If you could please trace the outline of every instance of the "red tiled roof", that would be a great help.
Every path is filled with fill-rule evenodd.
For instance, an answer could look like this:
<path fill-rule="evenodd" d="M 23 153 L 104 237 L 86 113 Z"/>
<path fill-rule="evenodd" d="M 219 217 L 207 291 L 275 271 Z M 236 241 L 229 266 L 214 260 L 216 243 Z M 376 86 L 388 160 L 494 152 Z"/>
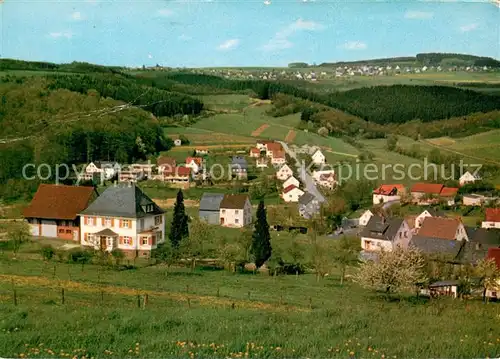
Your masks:
<path fill-rule="evenodd" d="M 291 191 L 296 188 L 298 188 L 294 185 L 292 184 L 288 186 L 283 190 L 283 194 L 284 192 L 285 194 Z"/>
<path fill-rule="evenodd" d="M 374 194 L 383 195 L 389 195 L 394 188 L 396 188 L 397 192 L 400 192 L 404 190 L 404 186 L 401 184 L 384 184 L 382 185 L 373 191 Z"/>
<path fill-rule="evenodd" d="M 159 166 L 163 166 L 168 165 L 172 167 L 175 167 L 176 165 L 176 161 L 174 158 L 170 157 L 159 157 L 157 160 L 157 165 Z"/>
<path fill-rule="evenodd" d="M 440 196 L 447 197 L 455 197 L 458 192 L 458 188 L 444 187 L 441 191 Z"/>
<path fill-rule="evenodd" d="M 273 158 L 276 159 L 284 159 L 285 157 L 285 152 L 283 151 L 275 151 L 277 152 L 273 152 Z"/>
<path fill-rule="evenodd" d="M 93 187 L 79 186 L 53 185 L 51 184 L 41 184 L 34 196 L 29 206 L 23 211 L 24 218 L 58 219 L 63 220 L 74 220 L 80 212 L 84 210 L 89 204 L 95 192 Z"/>
<path fill-rule="evenodd" d="M 411 188 L 411 192 L 418 192 L 430 194 L 440 194 L 445 185 L 441 184 L 423 183 L 422 183 L 417 183 Z"/>
<path fill-rule="evenodd" d="M 321 174 L 319 178 L 321 182 L 322 181 L 326 181 L 332 179 L 330 180 L 335 180 L 336 177 L 334 173 L 330 173 L 328 174 Z"/>
<path fill-rule="evenodd" d="M 489 248 L 487 254 L 486 259 L 491 259 L 495 261 L 497 268 L 499 268 L 500 270 L 500 248 Z"/>
<path fill-rule="evenodd" d="M 500 222 L 500 208 L 486 208 L 485 213 L 485 221 L 490 222 Z"/>
<path fill-rule="evenodd" d="M 457 218 L 430 217 L 429 217 L 426 217 L 424 220 L 418 233 L 419 236 L 438 238 L 452 240 L 456 239 L 456 232 L 458 227 L 461 223 L 461 220 Z"/>
<path fill-rule="evenodd" d="M 201 166 L 202 162 L 202 158 L 198 157 L 188 157 L 187 156 L 185 164 L 190 164 L 192 160 L 193 161 L 199 166 Z"/>
<path fill-rule="evenodd" d="M 255 153 L 260 154 L 260 150 L 257 148 L 251 148 L 250 153 Z"/>
<path fill-rule="evenodd" d="M 272 151 L 273 153 L 277 151 L 282 151 L 282 147 L 281 144 L 272 142 L 271 143 L 267 143 L 266 148 L 268 151 Z"/>
<path fill-rule="evenodd" d="M 175 167 L 171 169 L 167 169 L 164 171 L 164 175 L 170 177 L 176 176 L 185 177 L 189 176 L 191 173 L 191 168 L 187 167 L 179 166 L 180 167 Z"/>

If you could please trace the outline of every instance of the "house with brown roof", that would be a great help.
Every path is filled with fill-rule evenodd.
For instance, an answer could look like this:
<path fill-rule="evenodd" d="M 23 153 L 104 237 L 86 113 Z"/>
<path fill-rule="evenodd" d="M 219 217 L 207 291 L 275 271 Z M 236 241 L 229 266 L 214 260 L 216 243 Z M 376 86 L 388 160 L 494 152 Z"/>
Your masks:
<path fill-rule="evenodd" d="M 220 225 L 228 227 L 243 227 L 252 223 L 252 206 L 248 196 L 241 194 L 225 194 L 224 197 L 220 203 L 220 208 L 219 221 Z"/>
<path fill-rule="evenodd" d="M 157 159 L 157 165 L 158 173 L 161 174 L 165 172 L 165 170 L 170 170 L 176 167 L 177 165 L 176 161 L 175 159 L 171 157 L 162 156 Z"/>
<path fill-rule="evenodd" d="M 255 158 L 259 158 L 260 156 L 261 150 L 258 148 L 255 147 L 250 149 L 249 156 Z"/>
<path fill-rule="evenodd" d="M 437 198 L 441 192 L 444 187 L 444 184 L 422 183 L 416 183 L 411 189 L 412 202 L 419 204 L 429 204 L 437 202 Z"/>
<path fill-rule="evenodd" d="M 456 240 L 460 241 L 463 240 L 468 241 L 469 239 L 465 228 L 460 218 L 455 218 L 431 217 L 425 217 L 425 218 L 420 228 L 417 233 L 418 236 L 423 237 L 434 238 L 439 239 Z"/>
<path fill-rule="evenodd" d="M 376 188 L 373 192 L 373 204 L 377 204 L 395 201 L 400 201 L 402 193 L 403 195 L 405 190 L 404 185 L 400 184 L 384 184 Z"/>
<path fill-rule="evenodd" d="M 284 151 L 275 151 L 271 159 L 271 164 L 276 167 L 277 166 L 281 166 L 285 164 L 286 164 L 286 156 Z"/>
<path fill-rule="evenodd" d="M 185 161 L 185 166 L 192 169 L 192 172 L 196 174 L 197 173 L 202 169 L 203 162 L 203 158 L 199 157 L 187 157 Z"/>
<path fill-rule="evenodd" d="M 271 143 L 267 143 L 265 147 L 266 149 L 266 156 L 271 158 L 271 159 L 278 153 L 282 152 L 283 150 L 283 148 L 281 144 L 280 143 L 272 142 Z"/>
<path fill-rule="evenodd" d="M 426 183 L 416 183 L 411 189 L 412 202 L 422 205 L 428 205 L 437 203 L 441 200 L 445 200 L 448 205 L 454 205 L 455 201 L 454 199 L 458 192 L 458 188 L 446 187 L 442 184 Z"/>
<path fill-rule="evenodd" d="M 173 184 L 177 187 L 184 188 L 189 188 L 192 176 L 192 169 L 187 167 L 179 166 L 180 167 L 175 167 L 171 169 L 166 169 L 163 173 L 162 180 L 166 182 Z"/>
<path fill-rule="evenodd" d="M 23 214 L 30 226 L 32 235 L 35 236 L 57 238 L 79 241 L 80 235 L 80 222 L 79 213 L 84 210 L 97 195 L 94 187 L 41 184 L 28 207 L 24 209 Z"/>
<path fill-rule="evenodd" d="M 421 226 L 425 219 L 425 218 L 430 217 L 441 217 L 446 218 L 446 216 L 444 212 L 438 209 L 431 208 L 427 208 L 417 216 L 415 218 L 413 227 L 418 230 Z"/>
<path fill-rule="evenodd" d="M 485 211 L 485 219 L 482 223 L 481 227 L 484 228 L 500 228 L 500 208 L 486 208 Z"/>

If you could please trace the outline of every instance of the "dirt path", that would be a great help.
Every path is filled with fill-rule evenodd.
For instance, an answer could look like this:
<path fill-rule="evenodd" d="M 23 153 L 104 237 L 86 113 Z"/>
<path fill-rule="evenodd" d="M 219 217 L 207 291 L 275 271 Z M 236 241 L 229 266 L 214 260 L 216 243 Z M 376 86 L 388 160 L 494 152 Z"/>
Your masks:
<path fill-rule="evenodd" d="M 325 151 L 331 153 L 345 156 L 350 157 L 357 158 L 358 156 L 358 155 L 347 153 L 339 152 L 331 150 L 331 148 L 330 147 L 322 146 L 320 148 Z"/>
<path fill-rule="evenodd" d="M 290 129 L 287 134 L 284 141 L 288 143 L 292 143 L 296 136 L 296 132 L 292 129 Z"/>
<path fill-rule="evenodd" d="M 169 198 L 167 199 L 153 199 L 153 201 L 161 207 L 164 208 L 169 208 L 174 207 L 175 202 L 177 198 Z M 199 206 L 199 202 L 194 200 L 184 199 L 184 206 L 187 207 L 195 207 Z"/>
<path fill-rule="evenodd" d="M 240 144 L 227 144 L 209 145 L 189 146 L 181 146 L 173 147 L 173 148 L 169 150 L 173 152 L 178 151 L 191 150 L 198 149 L 203 148 L 201 149 L 220 148 L 237 148 L 248 147 L 252 144 L 248 143 L 242 143 Z"/>
<path fill-rule="evenodd" d="M 264 124 L 251 133 L 252 138 L 253 137 L 257 137 L 261 135 L 263 131 L 269 127 L 269 125 L 268 124 Z"/>
<path fill-rule="evenodd" d="M 159 297 L 181 302 L 187 302 L 189 300 L 200 305 L 211 306 L 220 306 L 229 307 L 234 304 L 237 307 L 249 309 L 280 311 L 288 310 L 308 312 L 308 309 L 294 306 L 280 305 L 273 304 L 256 301 L 252 301 L 204 295 L 186 294 L 174 292 L 158 291 L 142 290 L 135 288 L 116 286 L 100 286 L 95 283 L 87 283 L 66 280 L 50 279 L 46 277 L 34 276 L 0 275 L 0 281 L 7 284 L 14 283 L 16 286 L 45 288 L 49 289 L 62 288 L 70 292 L 100 293 L 115 294 L 126 296 L 136 296 L 139 294 L 147 294 L 151 297 Z"/>

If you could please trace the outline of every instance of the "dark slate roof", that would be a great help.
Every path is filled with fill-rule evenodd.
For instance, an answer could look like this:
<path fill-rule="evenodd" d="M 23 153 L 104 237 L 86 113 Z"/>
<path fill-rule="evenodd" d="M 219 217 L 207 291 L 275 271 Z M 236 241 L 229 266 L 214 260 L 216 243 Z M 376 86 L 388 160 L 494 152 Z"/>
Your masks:
<path fill-rule="evenodd" d="M 109 187 L 86 209 L 80 214 L 116 217 L 135 218 L 139 218 L 153 214 L 162 214 L 165 212 L 157 205 L 138 187 L 132 183 L 130 184 L 121 184 Z M 153 205 L 153 211 L 146 213 L 142 207 L 148 205 Z"/>
<path fill-rule="evenodd" d="M 485 248 L 478 247 L 476 243 L 468 241 L 470 242 L 465 243 L 459 253 L 458 258 L 461 261 L 465 263 L 475 264 L 480 260 L 485 258 L 487 254 L 487 247 Z"/>
<path fill-rule="evenodd" d="M 308 192 L 306 192 L 301 196 L 299 197 L 299 201 L 298 201 L 300 205 L 307 205 L 316 198 L 315 197 L 315 196 Z"/>
<path fill-rule="evenodd" d="M 219 211 L 221 202 L 224 198 L 224 194 L 220 193 L 204 193 L 201 198 L 200 203 L 199 210 L 202 211 Z"/>
<path fill-rule="evenodd" d="M 96 167 L 100 169 L 105 168 L 113 168 L 117 166 L 118 166 L 118 164 L 117 162 L 105 161 L 96 161 L 94 162 L 93 162 Z"/>
<path fill-rule="evenodd" d="M 474 236 L 476 232 L 477 229 L 473 227 L 469 226 L 464 226 L 468 239 L 471 240 Z"/>
<path fill-rule="evenodd" d="M 444 281 L 440 281 L 434 282 L 428 286 L 431 288 L 443 287 L 448 286 L 456 286 L 460 285 L 460 281 L 456 280 L 442 280 Z"/>
<path fill-rule="evenodd" d="M 475 232 L 473 236 L 469 237 L 469 240 L 473 243 L 477 243 L 483 246 L 487 246 L 500 247 L 500 229 L 490 228 L 492 229 L 484 228 L 478 228 Z"/>
<path fill-rule="evenodd" d="M 250 198 L 246 195 L 240 194 L 225 194 L 220 204 L 220 208 L 227 209 L 244 209 L 246 202 Z"/>
<path fill-rule="evenodd" d="M 385 219 L 382 217 L 375 215 L 370 218 L 370 219 L 365 227 L 361 233 L 361 237 L 392 241 L 397 232 L 404 220 L 404 219 L 396 217 Z"/>
<path fill-rule="evenodd" d="M 455 258 L 457 257 L 463 245 L 465 245 L 466 241 L 462 241 L 452 240 L 414 235 L 409 244 L 409 245 L 414 247 L 418 249 L 422 252 L 426 254 L 443 254 L 452 256 Z"/>
<path fill-rule="evenodd" d="M 246 169 L 248 168 L 248 164 L 245 158 L 237 156 L 233 156 L 232 159 L 231 167 L 237 168 Z"/>

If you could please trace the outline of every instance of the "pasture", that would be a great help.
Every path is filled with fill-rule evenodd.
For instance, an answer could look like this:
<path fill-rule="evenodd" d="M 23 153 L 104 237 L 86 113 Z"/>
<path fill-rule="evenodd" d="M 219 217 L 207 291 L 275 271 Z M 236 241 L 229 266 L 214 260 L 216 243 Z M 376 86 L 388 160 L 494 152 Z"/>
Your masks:
<path fill-rule="evenodd" d="M 239 274 L 201 266 L 194 271 L 181 267 L 166 268 L 163 264 L 122 271 L 95 265 L 82 266 L 54 261 L 45 264 L 34 250 L 29 248 L 15 260 L 5 251 L 0 258 L 0 309 L 2 313 L 0 324 L 0 354 L 7 357 L 162 358 L 166 357 L 253 358 L 350 358 L 497 357 L 500 349 L 500 330 L 497 324 L 498 310 L 496 303 L 485 305 L 480 302 L 442 299 L 431 301 L 404 296 L 400 300 L 386 301 L 377 294 L 359 287 L 349 281 L 340 286 L 337 271 L 318 282 L 312 274 L 273 277 L 265 274 Z"/>

